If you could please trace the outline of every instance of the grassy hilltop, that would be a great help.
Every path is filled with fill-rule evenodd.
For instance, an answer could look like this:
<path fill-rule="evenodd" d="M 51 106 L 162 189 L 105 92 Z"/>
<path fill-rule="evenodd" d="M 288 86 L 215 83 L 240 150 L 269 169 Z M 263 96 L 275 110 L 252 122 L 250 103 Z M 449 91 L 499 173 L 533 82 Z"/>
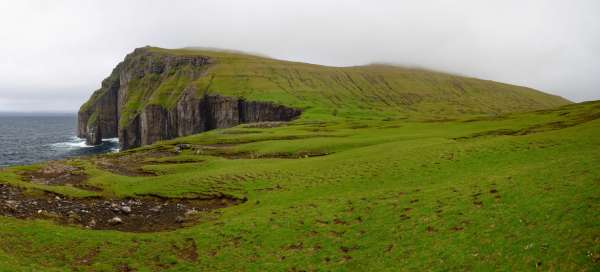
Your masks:
<path fill-rule="evenodd" d="M 260 101 L 269 101 L 306 110 L 303 119 L 318 119 L 329 118 L 333 115 L 352 118 L 375 117 L 406 118 L 446 118 L 468 114 L 496 114 L 554 107 L 571 103 L 565 99 L 528 88 L 479 79 L 458 76 L 439 72 L 377 64 L 351 67 L 332 67 L 273 59 L 265 57 L 233 52 L 197 49 L 166 49 L 151 47 L 143 47 L 129 55 L 125 65 L 134 63 L 141 58 L 152 58 L 159 59 L 163 56 L 205 56 L 213 59 L 214 63 L 207 68 L 198 68 L 188 65 L 162 77 L 149 73 L 130 82 L 121 117 L 121 124 L 125 125 L 147 105 L 160 105 L 167 109 L 173 108 L 187 86 L 194 86 L 199 95 L 206 93 L 214 93 Z M 92 104 L 106 88 L 95 93 L 82 109 Z"/>
<path fill-rule="evenodd" d="M 34 213 L 28 220 L 16 218 L 0 203 L 0 257 L 0 271 L 416 271 L 428 270 L 511 271 L 555 270 L 566 271 L 594 271 L 600 268 L 600 167 L 600 101 L 566 105 L 569 101 L 526 88 L 420 70 L 377 65 L 360 67 L 334 68 L 229 53 L 181 50 L 169 54 L 211 54 L 219 60 L 195 84 L 210 92 L 276 102 L 306 109 L 302 117 L 292 122 L 247 124 L 184 137 L 118 153 L 0 170 L 0 183 L 23 190 L 23 194 L 53 202 L 56 197 L 74 202 L 135 199 L 139 201 L 230 200 L 228 207 L 203 211 L 182 222 L 165 222 L 174 228 L 156 232 L 121 231 L 117 228 L 98 229 L 63 211 Z M 30 176 L 45 178 L 49 168 L 71 170 L 66 183 L 33 182 Z M 142 103 L 169 104 L 168 99 L 142 99 Z M 117 212 L 127 222 L 130 216 Z"/>

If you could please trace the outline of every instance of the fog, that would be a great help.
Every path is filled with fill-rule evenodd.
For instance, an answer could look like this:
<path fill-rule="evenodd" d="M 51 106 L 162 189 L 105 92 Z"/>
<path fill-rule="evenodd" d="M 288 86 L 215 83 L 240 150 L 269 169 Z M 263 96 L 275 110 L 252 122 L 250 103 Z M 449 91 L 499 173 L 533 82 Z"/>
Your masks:
<path fill-rule="evenodd" d="M 337 66 L 358 65 L 379 62 L 416 66 L 531 87 L 578 102 L 600 98 L 600 0 L 573 0 L 483 1 L 479 0 L 443 1 L 354 0 L 338 1 L 315 0 L 289 1 L 276 0 L 248 1 L 221 0 L 217 1 L 107 1 L 41 1 L 0 1 L 0 111 L 41 111 L 74 112 L 91 94 L 119 61 L 135 48 L 147 45 L 169 48 L 193 46 L 211 47 L 255 52 L 276 58 Z"/>

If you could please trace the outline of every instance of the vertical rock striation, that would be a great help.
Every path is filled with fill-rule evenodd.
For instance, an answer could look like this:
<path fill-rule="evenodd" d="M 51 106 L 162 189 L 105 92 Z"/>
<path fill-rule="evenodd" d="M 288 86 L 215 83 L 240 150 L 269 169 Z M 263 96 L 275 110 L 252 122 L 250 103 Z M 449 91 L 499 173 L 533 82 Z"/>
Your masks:
<path fill-rule="evenodd" d="M 214 63 L 213 59 L 203 56 L 182 56 L 156 53 L 144 48 L 139 48 L 125 58 L 102 83 L 102 85 L 81 108 L 78 114 L 78 136 L 86 139 L 87 143 L 93 145 L 100 144 L 103 138 L 119 138 L 122 149 L 127 149 L 155 143 L 154 142 L 197 133 L 218 128 L 228 128 L 242 123 L 266 121 L 289 121 L 301 115 L 301 110 L 266 102 L 247 101 L 243 99 L 209 94 L 197 95 L 198 91 L 191 82 L 205 74 L 207 69 Z M 169 99 L 176 97 L 170 106 Z"/>
<path fill-rule="evenodd" d="M 244 99 L 208 94 L 198 98 L 188 93 L 179 100 L 176 107 L 171 110 L 167 110 L 157 105 L 147 105 L 136 119 L 125 128 L 121 129 L 119 135 L 119 140 L 123 149 L 136 147 L 151 144 L 157 141 L 188 135 L 219 128 L 229 128 L 244 123 L 267 121 L 289 121 L 297 117 L 301 114 L 300 110 L 283 106 L 268 102 L 245 101 Z"/>

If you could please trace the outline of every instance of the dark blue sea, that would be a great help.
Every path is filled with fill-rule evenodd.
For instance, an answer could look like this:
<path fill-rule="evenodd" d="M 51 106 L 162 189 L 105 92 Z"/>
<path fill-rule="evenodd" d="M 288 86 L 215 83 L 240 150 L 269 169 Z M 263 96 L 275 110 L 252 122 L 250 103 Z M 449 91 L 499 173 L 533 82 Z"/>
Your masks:
<path fill-rule="evenodd" d="M 88 155 L 118 151 L 119 146 L 117 139 L 109 139 L 104 141 L 102 145 L 96 146 L 90 146 L 86 145 L 84 140 L 76 137 L 76 115 L 48 115 L 42 116 L 19 114 L 10 114 L 0 113 L 0 168 L 8 166 L 29 164 L 42 161 L 60 159 L 70 157 Z"/>

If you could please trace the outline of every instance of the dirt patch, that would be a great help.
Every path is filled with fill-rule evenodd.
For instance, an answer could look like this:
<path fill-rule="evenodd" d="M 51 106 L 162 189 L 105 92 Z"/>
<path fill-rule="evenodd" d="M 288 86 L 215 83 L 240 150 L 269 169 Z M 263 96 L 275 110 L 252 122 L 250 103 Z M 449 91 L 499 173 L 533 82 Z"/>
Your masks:
<path fill-rule="evenodd" d="M 465 120 L 462 122 L 466 123 L 484 121 L 499 121 L 509 119 L 509 116 L 507 115 L 492 115 L 490 116 L 481 116 L 470 119 Z"/>
<path fill-rule="evenodd" d="M 432 233 L 437 232 L 437 230 L 431 226 L 428 226 L 426 230 L 428 233 Z"/>
<path fill-rule="evenodd" d="M 338 135 L 322 133 L 314 133 L 316 134 L 296 135 L 287 135 L 267 137 L 256 139 L 251 138 L 247 139 L 242 138 L 229 141 L 224 141 L 211 144 L 190 145 L 192 148 L 203 147 L 217 147 L 232 146 L 251 143 L 256 143 L 268 141 L 293 140 L 299 140 L 317 138 L 342 138 L 350 136 L 348 135 Z M 188 145 L 190 144 L 179 144 L 182 145 Z"/>
<path fill-rule="evenodd" d="M 450 229 L 450 230 L 454 232 L 459 232 L 464 230 L 464 227 L 460 226 L 455 226 Z"/>
<path fill-rule="evenodd" d="M 196 158 L 189 158 L 179 159 L 175 158 L 170 159 L 152 160 L 154 159 L 147 160 L 143 163 L 146 164 L 150 165 L 167 164 L 179 164 L 198 163 L 205 162 L 205 160 Z"/>
<path fill-rule="evenodd" d="M 458 120 L 458 119 L 449 118 L 445 118 L 441 117 L 443 118 L 430 119 L 420 120 L 420 122 L 429 123 L 441 123 L 454 122 Z"/>
<path fill-rule="evenodd" d="M 76 258 L 76 262 L 74 262 L 78 265 L 82 265 L 84 266 L 91 265 L 94 261 L 95 257 L 97 256 L 100 251 L 100 247 L 96 247 L 84 255 L 78 258 Z"/>
<path fill-rule="evenodd" d="M 22 219 L 50 219 L 61 224 L 75 225 L 91 229 L 102 230 L 115 230 L 129 232 L 153 232 L 171 230 L 191 225 L 208 215 L 210 211 L 241 203 L 245 201 L 225 196 L 209 199 L 176 199 L 153 197 L 131 198 L 123 199 L 80 198 L 76 199 L 66 198 L 50 193 L 32 196 L 26 194 L 19 188 L 7 185 L 0 184 L 0 215 L 14 217 Z"/>
<path fill-rule="evenodd" d="M 290 159 L 298 159 L 302 158 L 319 157 L 324 156 L 332 154 L 327 152 L 309 151 L 300 151 L 302 152 L 292 153 L 273 153 L 261 154 L 256 157 L 257 158 L 271 158 Z"/>
<path fill-rule="evenodd" d="M 130 153 L 117 156 L 105 156 L 97 158 L 94 162 L 97 167 L 105 171 L 120 175 L 129 176 L 156 176 L 157 173 L 150 171 L 144 170 L 142 166 L 149 164 L 154 164 L 153 160 L 157 160 L 166 157 L 175 156 L 176 152 L 162 151 L 155 151 L 153 152 Z"/>
<path fill-rule="evenodd" d="M 214 149 L 225 148 L 234 147 L 238 145 L 239 144 L 225 143 L 217 143 L 215 144 L 210 144 L 198 146 L 195 146 L 193 149 L 197 150 L 202 149 Z"/>
<path fill-rule="evenodd" d="M 579 115 L 567 120 L 558 121 L 539 124 L 534 125 L 521 129 L 516 130 L 510 129 L 500 129 L 480 132 L 472 134 L 468 136 L 453 138 L 455 140 L 464 140 L 488 136 L 519 136 L 542 132 L 564 129 L 586 123 L 600 118 L 600 112 L 593 113 L 588 113 Z"/>
<path fill-rule="evenodd" d="M 101 191 L 102 189 L 85 183 L 88 177 L 81 168 L 69 165 L 59 162 L 50 161 L 42 168 L 37 170 L 27 171 L 19 173 L 23 181 L 38 184 L 57 186 L 70 185 L 82 189 L 92 191 Z"/>
<path fill-rule="evenodd" d="M 198 260 L 197 245 L 194 239 L 192 238 L 187 238 L 183 244 L 184 245 L 173 245 L 173 249 L 178 257 L 189 262 L 195 262 Z"/>
<path fill-rule="evenodd" d="M 288 122 L 278 122 L 272 121 L 274 122 L 262 122 L 250 123 L 243 125 L 243 127 L 248 128 L 271 128 L 280 127 L 288 124 Z"/>
<path fill-rule="evenodd" d="M 309 152 L 287 153 L 274 153 L 260 154 L 244 152 L 240 152 L 236 153 L 222 153 L 218 156 L 224 157 L 228 159 L 299 159 L 304 158 L 319 157 L 328 155 L 331 153 L 321 152 Z"/>
<path fill-rule="evenodd" d="M 221 134 L 232 135 L 237 135 L 254 134 L 263 133 L 263 131 L 257 130 L 224 130 L 226 131 L 222 131 Z"/>
<path fill-rule="evenodd" d="M 228 145 L 220 144 L 218 145 L 209 145 L 194 147 L 193 150 L 194 154 L 199 155 L 206 155 L 226 158 L 227 159 L 267 159 L 271 158 L 284 159 L 297 159 L 315 157 L 330 155 L 331 153 L 327 152 L 311 151 L 302 151 L 293 153 L 279 152 L 260 154 L 252 152 L 240 152 L 229 148 L 234 145 Z"/>

